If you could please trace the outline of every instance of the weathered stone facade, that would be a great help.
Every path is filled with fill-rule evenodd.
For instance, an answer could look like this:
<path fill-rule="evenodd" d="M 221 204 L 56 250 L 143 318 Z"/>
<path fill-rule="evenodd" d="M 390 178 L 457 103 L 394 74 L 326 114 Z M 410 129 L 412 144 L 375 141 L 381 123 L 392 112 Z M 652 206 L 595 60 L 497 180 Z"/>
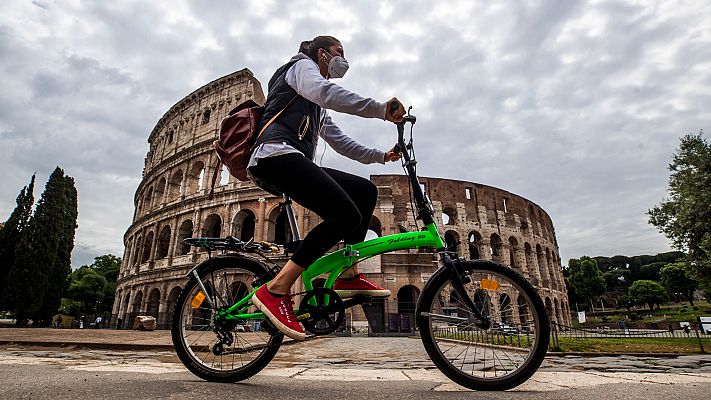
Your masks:
<path fill-rule="evenodd" d="M 245 69 L 211 82 L 192 93 L 172 107 L 160 120 L 149 136 L 150 149 L 146 157 L 143 178 L 134 196 L 135 216 L 124 237 L 125 249 L 118 281 L 112 320 L 126 327 L 135 315 L 152 315 L 158 318 L 159 327 L 167 327 L 177 297 L 190 268 L 207 257 L 206 253 L 184 245 L 182 241 L 185 237 L 202 236 L 217 237 L 231 235 L 239 238 L 284 243 L 290 236 L 286 213 L 279 208 L 280 200 L 247 182 L 238 182 L 224 170 L 215 171 L 215 156 L 211 143 L 216 138 L 220 121 L 232 107 L 251 97 L 261 103 L 264 99 L 260 83 Z M 457 248 L 461 257 L 496 260 L 520 271 L 538 287 L 553 319 L 566 324 L 571 321 L 553 226 L 548 215 L 536 204 L 503 190 L 468 182 L 434 178 L 420 178 L 435 207 L 443 235 L 448 243 L 463 242 Z M 381 315 L 370 323 L 380 330 L 409 330 L 413 325 L 414 303 L 425 282 L 438 266 L 435 255 L 414 250 L 406 250 L 375 257 L 362 263 L 360 267 L 370 278 L 393 292 L 392 298 L 369 305 L 369 315 Z M 377 175 L 370 178 L 378 186 L 379 196 L 371 227 L 374 234 L 385 235 L 417 229 L 410 204 L 406 177 L 397 175 Z M 295 205 L 299 231 L 304 235 L 320 221 L 314 213 Z M 356 327 L 366 325 L 366 316 L 360 308 L 352 308 L 347 315 Z M 206 198 L 214 174 L 218 174 L 214 200 Z M 274 261 L 283 262 L 286 258 L 278 257 Z"/>

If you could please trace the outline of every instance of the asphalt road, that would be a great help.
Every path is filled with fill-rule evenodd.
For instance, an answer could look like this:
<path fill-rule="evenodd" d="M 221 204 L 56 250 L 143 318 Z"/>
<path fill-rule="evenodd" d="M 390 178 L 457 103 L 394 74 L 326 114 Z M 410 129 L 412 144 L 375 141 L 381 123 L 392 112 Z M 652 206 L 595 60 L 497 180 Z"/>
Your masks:
<path fill-rule="evenodd" d="M 561 370 L 559 366 L 540 371 L 528 382 L 512 391 L 504 392 L 473 392 L 456 385 L 432 368 L 400 368 L 381 363 L 367 365 L 352 363 L 333 365 L 323 362 L 316 364 L 311 368 L 289 366 L 294 361 L 289 357 L 277 360 L 258 375 L 243 382 L 232 384 L 221 384 L 202 381 L 186 371 L 170 352 L 110 352 L 73 349 L 39 350 L 35 349 L 0 350 L 0 398 L 5 399 L 168 399 L 230 398 L 245 399 L 378 399 L 524 399 L 574 399 L 579 400 L 608 398 L 643 399 L 686 399 L 711 397 L 711 374 L 699 371 L 670 373 L 613 373 L 597 370 L 585 371 Z"/>

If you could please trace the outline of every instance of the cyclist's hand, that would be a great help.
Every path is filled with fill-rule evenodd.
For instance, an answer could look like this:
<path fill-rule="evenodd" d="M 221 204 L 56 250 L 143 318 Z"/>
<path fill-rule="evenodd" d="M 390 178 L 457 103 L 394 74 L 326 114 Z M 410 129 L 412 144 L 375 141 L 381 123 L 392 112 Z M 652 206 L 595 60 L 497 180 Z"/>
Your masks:
<path fill-rule="evenodd" d="M 400 160 L 401 156 L 400 154 L 395 152 L 391 150 L 387 151 L 384 157 L 384 159 L 385 163 L 389 162 L 396 161 Z"/>
<path fill-rule="evenodd" d="M 392 122 L 397 123 L 401 122 L 405 114 L 405 109 L 402 103 L 398 99 L 394 97 L 386 103 L 385 120 Z M 394 104 L 397 104 L 397 108 L 394 108 Z"/>

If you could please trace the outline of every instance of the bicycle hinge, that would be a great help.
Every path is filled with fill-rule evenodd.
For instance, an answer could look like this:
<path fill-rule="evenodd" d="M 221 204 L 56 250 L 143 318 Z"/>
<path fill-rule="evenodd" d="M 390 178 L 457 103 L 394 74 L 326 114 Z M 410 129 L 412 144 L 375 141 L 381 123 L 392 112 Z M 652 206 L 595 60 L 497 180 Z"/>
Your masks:
<path fill-rule="evenodd" d="M 354 261 L 353 258 L 356 258 L 360 256 L 360 254 L 358 250 L 354 250 L 351 245 L 346 245 L 343 254 L 343 256 L 349 259 L 348 262 L 349 265 L 352 265 Z"/>

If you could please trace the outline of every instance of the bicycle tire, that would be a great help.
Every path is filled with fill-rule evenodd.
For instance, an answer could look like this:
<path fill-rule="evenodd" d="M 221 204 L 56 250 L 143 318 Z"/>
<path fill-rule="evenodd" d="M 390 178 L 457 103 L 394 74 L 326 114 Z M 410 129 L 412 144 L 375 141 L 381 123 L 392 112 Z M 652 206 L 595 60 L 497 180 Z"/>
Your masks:
<path fill-rule="evenodd" d="M 278 351 L 283 340 L 283 334 L 271 335 L 265 332 L 248 332 L 247 324 L 238 324 L 230 331 L 234 339 L 232 346 L 227 346 L 227 351 L 231 353 L 231 361 L 212 353 L 212 347 L 219 342 L 214 331 L 214 310 L 205 299 L 197 309 L 192 308 L 192 301 L 201 290 L 196 279 L 190 279 L 180 294 L 176 303 L 171 330 L 174 347 L 181 362 L 195 375 L 205 380 L 215 382 L 237 382 L 251 377 L 266 367 Z M 251 281 L 267 273 L 267 268 L 259 264 L 235 257 L 214 258 L 200 273 L 204 285 L 210 293 L 215 286 L 215 299 L 218 307 L 228 303 L 234 304 L 242 295 L 237 296 L 233 293 L 236 281 L 239 288 L 242 283 L 251 291 Z M 250 306 L 250 312 L 257 312 L 255 306 Z M 209 311 L 211 317 L 205 317 Z M 245 362 L 247 355 L 249 359 Z M 218 356 L 220 361 L 216 362 Z"/>
<path fill-rule="evenodd" d="M 502 306 L 498 316 L 494 313 L 491 326 L 484 329 L 471 322 L 472 318 L 458 317 L 472 314 L 455 293 L 453 301 L 448 273 L 435 274 L 424 290 L 417 318 L 421 339 L 428 354 L 437 368 L 454 382 L 471 389 L 483 391 L 499 391 L 514 388 L 529 379 L 538 369 L 545 358 L 550 338 L 550 324 L 543 302 L 533 286 L 520 274 L 512 269 L 490 261 L 478 260 L 460 261 L 460 265 L 472 280 L 465 285 L 468 295 L 473 292 L 473 301 L 483 314 L 491 314 L 491 303 L 486 300 L 490 292 L 500 294 L 499 298 L 505 301 L 504 294 L 511 300 L 510 296 L 515 295 L 516 307 Z M 472 359 L 467 359 L 470 347 L 474 347 Z M 491 365 L 487 366 L 487 354 L 491 354 Z M 510 320 L 517 316 L 518 323 Z M 451 355 L 444 354 L 455 348 Z M 490 375 L 493 369 L 493 376 L 486 377 L 488 371 Z M 447 320 L 447 326 L 442 325 Z"/>

